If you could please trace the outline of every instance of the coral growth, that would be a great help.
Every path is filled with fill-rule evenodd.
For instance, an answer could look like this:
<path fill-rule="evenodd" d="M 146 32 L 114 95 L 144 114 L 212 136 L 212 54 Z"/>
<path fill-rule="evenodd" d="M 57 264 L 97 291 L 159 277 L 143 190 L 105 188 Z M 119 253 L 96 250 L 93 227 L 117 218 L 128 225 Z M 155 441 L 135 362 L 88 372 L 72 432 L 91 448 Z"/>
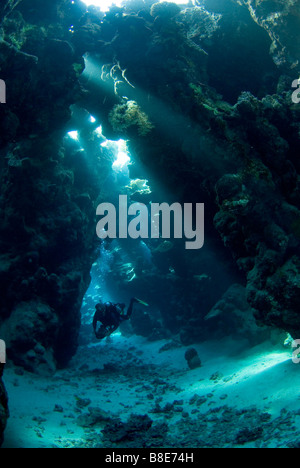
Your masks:
<path fill-rule="evenodd" d="M 122 104 L 115 105 L 109 115 L 109 121 L 115 132 L 126 132 L 132 127 L 136 127 L 139 136 L 146 136 L 154 128 L 147 115 L 143 112 L 138 104 L 134 101 L 127 101 Z"/>

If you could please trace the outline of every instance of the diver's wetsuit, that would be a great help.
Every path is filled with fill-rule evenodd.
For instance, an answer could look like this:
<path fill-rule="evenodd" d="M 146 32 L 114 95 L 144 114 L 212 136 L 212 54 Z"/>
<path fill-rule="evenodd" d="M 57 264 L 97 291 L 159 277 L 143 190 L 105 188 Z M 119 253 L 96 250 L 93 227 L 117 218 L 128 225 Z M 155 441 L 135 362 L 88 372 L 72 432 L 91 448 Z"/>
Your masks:
<path fill-rule="evenodd" d="M 93 326 L 95 334 L 97 339 L 102 339 L 112 334 L 119 326 L 123 321 L 127 320 L 131 317 L 133 310 L 133 304 L 139 301 L 132 297 L 127 313 L 124 312 L 125 304 L 115 304 L 109 303 L 96 305 L 96 311 L 93 320 Z M 100 328 L 97 331 L 97 325 L 99 321 L 101 324 Z"/>

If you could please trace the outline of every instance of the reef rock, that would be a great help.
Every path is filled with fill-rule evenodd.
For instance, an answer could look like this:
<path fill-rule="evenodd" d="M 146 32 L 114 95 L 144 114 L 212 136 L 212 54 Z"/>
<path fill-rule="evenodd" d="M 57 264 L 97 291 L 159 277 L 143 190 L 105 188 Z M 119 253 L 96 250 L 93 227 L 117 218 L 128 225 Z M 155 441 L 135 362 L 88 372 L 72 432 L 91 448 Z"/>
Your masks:
<path fill-rule="evenodd" d="M 194 348 L 190 348 L 186 351 L 185 356 L 185 358 L 190 369 L 195 369 L 199 367 L 201 367 L 201 361 L 198 354 L 197 350 Z"/>
<path fill-rule="evenodd" d="M 90 269 L 94 259 L 94 215 L 93 202 L 98 194 L 94 190 L 95 174 L 85 169 L 83 160 L 76 159 L 76 168 L 64 145 L 64 138 L 71 115 L 71 106 L 80 96 L 79 73 L 85 68 L 82 56 L 76 55 L 69 41 L 71 21 L 78 21 L 84 10 L 60 0 L 44 2 L 39 6 L 34 1 L 24 0 L 13 10 L 5 9 L 1 22 L 0 60 L 1 78 L 5 80 L 7 91 L 7 104 L 0 107 L 0 151 L 1 155 L 0 178 L 1 183 L 0 214 L 2 220 L 0 230 L 0 274 L 1 288 L 0 311 L 0 336 L 6 338 L 8 359 L 35 371 L 48 367 L 49 371 L 65 364 L 77 349 L 77 340 L 80 323 L 80 306 L 90 280 Z M 79 171 L 85 178 L 85 187 L 78 176 Z M 89 198 L 83 203 L 83 197 L 89 193 Z"/>
<path fill-rule="evenodd" d="M 251 308 L 247 300 L 247 291 L 245 287 L 239 284 L 234 284 L 227 290 L 221 298 L 204 318 L 210 325 L 211 333 L 217 333 L 218 337 L 232 335 L 241 337 L 247 339 L 251 345 L 254 345 L 265 340 L 270 337 L 270 329 L 267 327 L 258 327 L 254 318 L 255 310 Z"/>

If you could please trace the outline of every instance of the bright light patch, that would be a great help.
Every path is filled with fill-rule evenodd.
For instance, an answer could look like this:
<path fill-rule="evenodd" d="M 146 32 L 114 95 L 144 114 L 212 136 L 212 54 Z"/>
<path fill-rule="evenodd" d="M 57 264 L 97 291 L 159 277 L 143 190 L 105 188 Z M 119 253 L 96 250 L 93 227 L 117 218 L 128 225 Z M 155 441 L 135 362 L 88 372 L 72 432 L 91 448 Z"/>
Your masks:
<path fill-rule="evenodd" d="M 255 361 L 248 366 L 244 367 L 242 371 L 240 372 L 239 377 L 243 376 L 246 377 L 254 376 L 263 373 L 271 368 L 281 364 L 290 360 L 291 356 L 287 353 L 282 352 L 278 353 L 275 352 L 259 356 L 256 362 Z"/>
<path fill-rule="evenodd" d="M 101 64 L 87 56 L 84 56 L 85 65 L 85 69 L 83 72 L 83 76 L 84 76 L 89 80 L 94 83 L 101 84 L 103 84 L 103 80 L 101 80 L 101 70 L 102 64 Z"/>
<path fill-rule="evenodd" d="M 126 141 L 122 139 L 115 143 L 117 143 L 118 152 L 116 161 L 113 164 L 113 168 L 116 170 L 121 170 L 127 167 L 128 163 L 130 162 L 130 158 L 128 154 L 126 145 Z"/>
<path fill-rule="evenodd" d="M 117 158 L 117 160 L 113 163 L 113 167 L 116 169 L 125 167 L 130 161 L 130 159 L 127 153 L 123 152 L 119 152 Z"/>
<path fill-rule="evenodd" d="M 70 131 L 69 133 L 68 131 L 68 136 L 72 139 L 76 141 L 80 140 L 79 139 L 79 136 L 78 131 Z"/>
<path fill-rule="evenodd" d="M 86 5 L 89 6 L 93 5 L 94 6 L 98 7 L 103 11 L 107 11 L 112 4 L 114 4 L 119 7 L 121 6 L 122 2 L 122 0 L 83 0 Z"/>
<path fill-rule="evenodd" d="M 166 0 L 169 1 L 172 3 L 175 3 L 179 5 L 184 5 L 189 3 L 189 0 Z M 160 0 L 160 2 L 166 1 L 164 0 Z"/>
<path fill-rule="evenodd" d="M 100 126 L 96 128 L 95 131 L 97 134 L 98 135 L 102 135 L 102 126 Z"/>
<path fill-rule="evenodd" d="M 91 123 L 95 123 L 96 121 L 96 119 L 92 116 L 91 115 L 89 119 Z"/>
<path fill-rule="evenodd" d="M 91 6 L 92 5 L 100 8 L 101 11 L 107 11 L 112 4 L 116 6 L 121 7 L 124 2 L 122 1 L 124 0 L 83 0 L 83 1 L 87 6 Z M 184 5 L 189 3 L 189 0 L 169 0 L 170 2 L 175 3 L 180 5 Z M 162 1 L 166 1 L 164 0 L 159 0 Z"/>

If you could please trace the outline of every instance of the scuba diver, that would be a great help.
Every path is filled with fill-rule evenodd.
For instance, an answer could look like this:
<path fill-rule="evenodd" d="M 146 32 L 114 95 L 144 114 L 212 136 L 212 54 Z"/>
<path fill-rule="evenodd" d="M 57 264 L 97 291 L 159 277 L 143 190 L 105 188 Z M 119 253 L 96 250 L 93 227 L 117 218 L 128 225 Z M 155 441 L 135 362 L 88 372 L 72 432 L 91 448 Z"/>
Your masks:
<path fill-rule="evenodd" d="M 127 312 L 124 310 L 126 306 L 125 304 L 114 304 L 109 302 L 105 303 L 105 304 L 101 302 L 96 305 L 96 311 L 93 320 L 93 328 L 97 339 L 102 339 L 111 335 L 119 326 L 124 320 L 129 320 L 131 316 L 133 311 L 133 307 L 135 303 L 139 303 L 145 306 L 149 306 L 146 303 L 136 298 L 132 298 L 129 306 Z M 102 323 L 98 328 L 98 322 Z"/>

